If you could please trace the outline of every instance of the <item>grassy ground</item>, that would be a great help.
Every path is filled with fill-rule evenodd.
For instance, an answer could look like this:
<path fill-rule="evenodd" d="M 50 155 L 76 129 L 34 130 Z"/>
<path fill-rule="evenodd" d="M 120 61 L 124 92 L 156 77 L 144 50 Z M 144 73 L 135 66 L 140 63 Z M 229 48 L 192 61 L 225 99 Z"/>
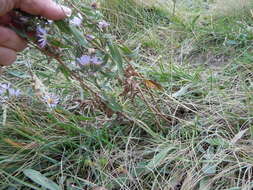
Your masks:
<path fill-rule="evenodd" d="M 173 2 L 138 1 L 137 4 L 129 0 L 105 0 L 100 2 L 104 14 L 111 25 L 111 32 L 118 42 L 138 50 L 137 59 L 132 64 L 136 71 L 151 81 L 146 81 L 146 88 L 137 81 L 131 81 L 131 85 L 136 85 L 129 93 L 121 94 L 126 86 L 110 85 L 110 94 L 123 108 L 129 119 L 110 114 L 94 105 L 94 97 L 89 97 L 81 90 L 77 81 L 67 80 L 61 74 L 56 72 L 50 60 L 32 48 L 21 54 L 16 64 L 1 71 L 1 82 L 10 82 L 16 87 L 22 89 L 23 95 L 3 106 L 0 112 L 1 131 L 0 144 L 0 190 L 47 189 L 60 189 L 48 181 L 54 181 L 61 189 L 72 190 L 86 189 L 99 190 L 109 189 L 167 190 L 206 190 L 210 189 L 249 190 L 253 188 L 253 50 L 253 18 L 250 1 L 243 0 L 235 4 L 233 0 L 226 4 L 221 1 L 187 0 L 177 2 L 174 7 Z M 54 111 L 48 109 L 34 94 L 34 88 L 43 88 L 38 80 L 53 92 L 60 96 L 60 103 Z M 44 182 L 29 179 L 29 172 Z M 47 177 L 45 182 L 39 173 L 34 173 L 34 169 Z M 48 183 L 50 187 L 40 187 L 41 183 Z M 35 81 L 31 76 L 31 72 L 39 78 Z"/>

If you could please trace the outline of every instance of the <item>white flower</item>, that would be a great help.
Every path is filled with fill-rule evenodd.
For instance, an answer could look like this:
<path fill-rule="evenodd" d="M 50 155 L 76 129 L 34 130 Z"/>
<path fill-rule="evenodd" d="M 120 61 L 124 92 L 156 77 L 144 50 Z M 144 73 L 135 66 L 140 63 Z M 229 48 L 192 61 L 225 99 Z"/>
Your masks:
<path fill-rule="evenodd" d="M 74 25 L 75 26 L 81 26 L 82 22 L 83 22 L 83 18 L 81 14 L 78 14 L 78 16 L 72 17 L 74 18 L 70 20 L 70 24 Z"/>
<path fill-rule="evenodd" d="M 45 103 L 51 108 L 57 107 L 56 106 L 59 102 L 59 97 L 54 94 L 47 94 L 42 97 L 42 98 Z"/>

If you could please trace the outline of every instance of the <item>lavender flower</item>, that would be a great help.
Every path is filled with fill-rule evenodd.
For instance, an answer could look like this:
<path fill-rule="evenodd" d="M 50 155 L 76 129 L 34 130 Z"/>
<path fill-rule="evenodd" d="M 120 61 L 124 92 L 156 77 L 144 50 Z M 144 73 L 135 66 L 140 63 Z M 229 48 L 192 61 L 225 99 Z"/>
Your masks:
<path fill-rule="evenodd" d="M 102 63 L 101 59 L 95 56 L 91 58 L 91 62 L 96 65 L 100 65 Z"/>
<path fill-rule="evenodd" d="M 78 16 L 80 17 L 75 16 L 74 18 L 70 20 L 70 24 L 74 25 L 75 26 L 80 26 L 82 23 L 83 19 L 81 15 Z"/>
<path fill-rule="evenodd" d="M 0 84 L 0 95 L 4 95 L 10 87 L 10 84 L 9 84 L 4 83 Z"/>
<path fill-rule="evenodd" d="M 48 40 L 47 42 L 47 35 L 48 35 L 46 30 L 43 28 L 39 26 L 38 26 L 36 30 L 37 35 L 36 33 L 38 40 L 38 44 L 40 48 L 44 48 L 47 44 Z"/>
<path fill-rule="evenodd" d="M 42 97 L 44 98 L 42 98 L 45 103 L 51 108 L 57 107 L 56 106 L 59 102 L 59 97 L 54 94 L 50 93 L 52 94 L 47 94 Z"/>
<path fill-rule="evenodd" d="M 87 55 L 84 55 L 79 58 L 77 58 L 77 62 L 78 61 L 80 65 L 86 65 L 90 64 L 91 60 L 91 57 Z"/>
<path fill-rule="evenodd" d="M 8 90 L 10 88 L 10 84 L 3 83 L 1 84 L 0 85 L 0 89 L 3 90 Z"/>
<path fill-rule="evenodd" d="M 22 92 L 18 89 L 9 88 L 8 90 L 9 96 L 15 96 L 16 97 L 20 95 L 21 93 Z"/>
<path fill-rule="evenodd" d="M 91 41 L 95 39 L 95 36 L 91 35 L 92 34 L 87 34 L 86 37 L 86 39 Z"/>
<path fill-rule="evenodd" d="M 99 22 L 98 21 L 98 26 L 100 29 L 107 28 L 109 25 L 110 27 L 110 24 L 104 20 Z"/>
<path fill-rule="evenodd" d="M 0 85 L 0 103 L 4 103 L 7 102 L 10 98 L 19 96 L 21 93 L 22 92 L 18 89 L 11 88 L 11 85 L 9 84 L 3 83 L 1 84 Z"/>
<path fill-rule="evenodd" d="M 68 64 L 75 66 L 77 66 L 76 62 L 74 61 L 72 61 Z"/>
<path fill-rule="evenodd" d="M 4 94 L 5 92 L 6 91 L 0 88 L 0 96 Z"/>

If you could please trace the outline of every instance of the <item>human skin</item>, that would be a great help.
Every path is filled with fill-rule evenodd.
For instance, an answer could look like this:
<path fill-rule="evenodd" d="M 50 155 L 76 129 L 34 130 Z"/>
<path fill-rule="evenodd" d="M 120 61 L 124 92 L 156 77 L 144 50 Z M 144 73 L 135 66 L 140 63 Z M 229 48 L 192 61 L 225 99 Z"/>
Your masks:
<path fill-rule="evenodd" d="M 59 20 L 71 15 L 71 10 L 65 6 L 61 6 L 57 4 L 51 0 L 0 0 L 0 66 L 6 66 L 12 64 L 16 60 L 17 56 L 17 52 L 21 51 L 25 48 L 27 44 L 25 40 L 19 37 L 15 32 L 8 28 L 3 25 L 8 23 L 10 19 L 8 14 L 13 8 L 18 8 L 25 12 L 29 13 L 33 15 L 39 15 L 51 20 Z"/>

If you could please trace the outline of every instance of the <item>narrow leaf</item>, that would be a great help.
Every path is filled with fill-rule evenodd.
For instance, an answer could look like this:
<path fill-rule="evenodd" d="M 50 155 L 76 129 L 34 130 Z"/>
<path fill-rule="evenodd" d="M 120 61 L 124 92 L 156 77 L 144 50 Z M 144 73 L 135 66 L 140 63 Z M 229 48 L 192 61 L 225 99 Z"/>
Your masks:
<path fill-rule="evenodd" d="M 113 60 L 116 64 L 121 75 L 122 74 L 123 76 L 123 59 L 121 54 L 117 46 L 115 45 L 111 42 L 108 45 L 108 46 Z"/>
<path fill-rule="evenodd" d="M 166 158 L 168 153 L 175 148 L 173 147 L 168 147 L 170 148 L 166 148 L 162 150 L 156 155 L 153 158 L 147 165 L 146 167 L 152 169 L 156 168 L 157 167 L 162 164 L 165 159 Z"/>
<path fill-rule="evenodd" d="M 84 37 L 82 33 L 75 27 L 72 27 L 70 28 L 72 33 L 74 36 L 76 40 L 81 46 L 86 47 L 88 46 L 88 42 Z"/>
<path fill-rule="evenodd" d="M 61 190 L 61 188 L 55 183 L 51 180 L 42 175 L 41 173 L 35 170 L 31 169 L 27 169 L 23 171 L 24 175 L 31 179 L 31 180 L 45 188 L 49 189 L 50 190 Z"/>
<path fill-rule="evenodd" d="M 71 30 L 69 26 L 66 22 L 62 20 L 57 20 L 59 21 L 55 21 L 55 23 L 61 32 L 68 34 L 71 34 Z"/>

